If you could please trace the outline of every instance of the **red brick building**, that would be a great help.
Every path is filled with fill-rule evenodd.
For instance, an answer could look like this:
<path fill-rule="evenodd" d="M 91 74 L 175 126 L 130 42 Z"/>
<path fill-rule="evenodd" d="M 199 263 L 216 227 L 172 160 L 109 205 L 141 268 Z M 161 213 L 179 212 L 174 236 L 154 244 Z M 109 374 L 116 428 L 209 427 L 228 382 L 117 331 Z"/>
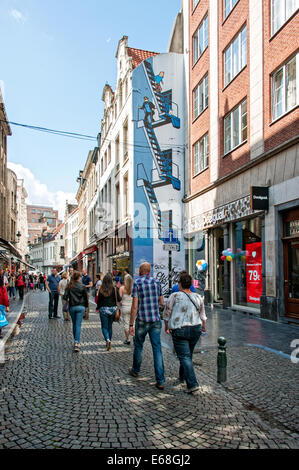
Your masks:
<path fill-rule="evenodd" d="M 47 206 L 37 205 L 27 205 L 27 211 L 28 233 L 28 238 L 29 244 L 33 244 L 37 242 L 39 237 L 41 237 L 43 229 L 46 228 L 47 233 L 52 233 L 61 222 L 58 219 L 58 211 L 52 208 Z"/>
<path fill-rule="evenodd" d="M 299 167 L 298 133 L 299 57 L 298 51 L 299 37 L 298 1 L 276 0 L 182 0 L 182 7 L 187 99 L 189 114 L 186 136 L 186 193 L 184 201 L 187 225 L 186 233 L 190 240 L 187 253 L 190 272 L 202 281 L 207 301 L 274 320 L 297 322 L 299 318 Z M 254 209 L 251 205 L 251 187 L 268 188 L 268 211 Z M 208 264 L 207 272 L 198 272 L 196 262 L 204 258 Z M 228 261 L 223 252 L 231 249 L 232 256 Z"/>

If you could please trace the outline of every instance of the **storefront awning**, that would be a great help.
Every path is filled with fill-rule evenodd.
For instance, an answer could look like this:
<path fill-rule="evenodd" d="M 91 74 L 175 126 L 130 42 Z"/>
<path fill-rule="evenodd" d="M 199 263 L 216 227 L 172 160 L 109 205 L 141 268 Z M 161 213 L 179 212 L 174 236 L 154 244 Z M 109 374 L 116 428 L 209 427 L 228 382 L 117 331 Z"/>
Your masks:
<path fill-rule="evenodd" d="M 0 249 L 2 245 L 3 247 L 3 248 L 9 251 L 11 255 L 13 255 L 17 257 L 21 257 L 21 255 L 18 251 L 14 246 L 13 244 L 4 239 L 0 237 Z"/>
<path fill-rule="evenodd" d="M 92 245 L 88 247 L 83 251 L 84 255 L 87 255 L 97 251 L 98 249 L 96 245 Z"/>
<path fill-rule="evenodd" d="M 23 264 L 28 267 L 36 271 L 37 269 L 37 267 L 35 267 L 18 258 L 16 258 L 18 262 Z"/>

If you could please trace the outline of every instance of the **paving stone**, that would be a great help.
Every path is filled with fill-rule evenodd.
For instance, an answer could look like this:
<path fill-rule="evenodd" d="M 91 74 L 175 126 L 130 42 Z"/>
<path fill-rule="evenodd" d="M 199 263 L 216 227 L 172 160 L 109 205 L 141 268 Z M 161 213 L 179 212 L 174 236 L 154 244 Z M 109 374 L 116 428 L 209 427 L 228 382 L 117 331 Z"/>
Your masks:
<path fill-rule="evenodd" d="M 298 415 L 297 394 L 298 372 L 287 359 L 237 343 L 228 347 L 228 382 L 222 386 L 216 383 L 217 348 L 207 349 L 206 353 L 200 355 L 200 366 L 194 366 L 201 388 L 195 396 L 186 395 L 181 388 L 175 386 L 179 363 L 170 351 L 163 350 L 167 378 L 165 393 L 155 390 L 153 386 L 155 381 L 151 346 L 147 339 L 144 348 L 144 356 L 140 377 L 137 381 L 128 375 L 128 368 L 131 364 L 133 348 L 123 348 L 123 333 L 121 325 L 115 324 L 112 348 L 107 354 L 102 338 L 98 315 L 91 315 L 89 320 L 83 323 L 81 337 L 81 352 L 75 357 L 73 353 L 71 325 L 66 325 L 62 322 L 49 322 L 47 315 L 47 294 L 36 292 L 27 295 L 26 302 L 28 312 L 18 335 L 11 341 L 7 353 L 7 362 L 1 370 L 0 381 L 0 395 L 2 419 L 0 429 L 0 448 L 72 448 L 76 449 L 101 448 L 193 449 L 216 448 L 298 448 Z M 198 362 L 197 352 L 194 363 Z"/>

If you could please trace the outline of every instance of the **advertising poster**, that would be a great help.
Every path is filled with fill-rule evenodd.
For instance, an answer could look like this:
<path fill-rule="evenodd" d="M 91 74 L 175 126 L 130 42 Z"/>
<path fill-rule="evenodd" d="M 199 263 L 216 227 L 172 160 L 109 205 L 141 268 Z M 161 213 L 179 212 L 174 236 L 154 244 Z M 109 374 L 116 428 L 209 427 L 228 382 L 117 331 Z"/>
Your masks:
<path fill-rule="evenodd" d="M 246 274 L 247 296 L 247 303 L 253 303 L 260 304 L 260 298 L 262 294 L 262 245 L 261 241 L 256 243 L 246 244 Z"/>

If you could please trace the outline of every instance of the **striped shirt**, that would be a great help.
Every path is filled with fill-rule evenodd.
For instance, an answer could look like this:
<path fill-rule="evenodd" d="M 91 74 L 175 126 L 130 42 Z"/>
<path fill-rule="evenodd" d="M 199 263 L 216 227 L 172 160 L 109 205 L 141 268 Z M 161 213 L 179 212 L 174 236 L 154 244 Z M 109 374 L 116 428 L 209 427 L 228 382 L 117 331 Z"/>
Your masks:
<path fill-rule="evenodd" d="M 155 279 L 149 275 L 143 275 L 134 281 L 131 294 L 133 298 L 138 298 L 138 309 L 137 318 L 142 321 L 149 322 L 153 322 L 160 321 L 159 304 L 159 299 L 162 295 L 162 291 L 161 287 L 160 282 Z"/>

